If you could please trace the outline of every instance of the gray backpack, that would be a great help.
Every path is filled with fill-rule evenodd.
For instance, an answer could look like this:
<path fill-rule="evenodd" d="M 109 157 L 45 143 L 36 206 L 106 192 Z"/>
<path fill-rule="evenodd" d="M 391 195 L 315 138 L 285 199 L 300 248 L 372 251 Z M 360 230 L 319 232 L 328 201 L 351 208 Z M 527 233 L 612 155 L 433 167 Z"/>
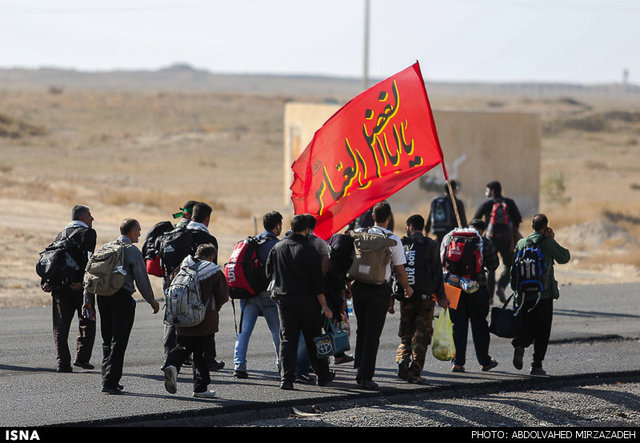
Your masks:
<path fill-rule="evenodd" d="M 209 262 L 197 262 L 190 266 L 183 263 L 179 271 L 172 281 L 166 292 L 165 301 L 165 323 L 169 325 L 184 327 L 191 327 L 200 324 L 204 319 L 209 303 L 204 305 L 200 291 L 200 282 L 198 276 L 198 272 L 199 268 Z"/>

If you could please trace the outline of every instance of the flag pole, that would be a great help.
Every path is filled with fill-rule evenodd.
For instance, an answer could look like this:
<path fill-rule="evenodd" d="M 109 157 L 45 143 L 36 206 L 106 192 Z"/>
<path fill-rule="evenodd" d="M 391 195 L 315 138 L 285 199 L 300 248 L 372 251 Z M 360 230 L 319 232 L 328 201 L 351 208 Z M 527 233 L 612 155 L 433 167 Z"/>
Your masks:
<path fill-rule="evenodd" d="M 457 205 L 451 184 L 447 173 L 445 164 L 444 159 L 441 163 L 445 180 L 447 184 L 449 192 L 449 195 L 452 202 L 457 222 L 458 226 L 458 227 L 462 227 L 462 225 Z"/>
<path fill-rule="evenodd" d="M 462 227 L 461 221 L 457 205 L 456 200 L 453 193 L 453 190 L 449 181 L 448 178 L 446 182 L 449 190 L 449 194 L 453 205 L 455 214 L 458 225 L 458 227 Z"/>

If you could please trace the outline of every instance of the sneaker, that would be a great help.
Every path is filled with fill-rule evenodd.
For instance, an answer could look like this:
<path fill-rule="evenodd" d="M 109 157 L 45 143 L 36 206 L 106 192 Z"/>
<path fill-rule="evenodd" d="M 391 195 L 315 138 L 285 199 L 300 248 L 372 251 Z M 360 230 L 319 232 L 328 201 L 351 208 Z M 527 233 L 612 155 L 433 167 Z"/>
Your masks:
<path fill-rule="evenodd" d="M 399 379 L 408 380 L 409 373 L 408 375 L 409 366 L 406 361 L 401 361 L 403 362 L 398 363 L 398 375 Z"/>
<path fill-rule="evenodd" d="M 247 371 L 239 370 L 234 370 L 233 376 L 239 379 L 245 379 L 249 378 Z"/>
<path fill-rule="evenodd" d="M 219 362 L 214 360 L 209 369 L 211 371 L 218 371 L 224 368 L 225 364 L 223 361 L 221 361 Z"/>
<path fill-rule="evenodd" d="M 415 384 L 423 385 L 428 383 L 427 382 L 426 379 L 421 376 L 409 376 L 407 379 L 408 383 Z"/>
<path fill-rule="evenodd" d="M 296 376 L 296 381 L 307 383 L 311 382 L 312 380 L 311 376 L 307 373 L 301 373 L 297 375 Z"/>
<path fill-rule="evenodd" d="M 70 366 L 60 366 L 57 368 L 57 372 L 62 373 L 72 373 L 73 371 L 72 367 Z"/>
<path fill-rule="evenodd" d="M 514 348 L 513 363 L 514 367 L 519 370 L 521 370 L 523 366 L 524 347 L 516 346 Z"/>
<path fill-rule="evenodd" d="M 211 390 L 206 390 L 208 391 L 199 392 L 195 392 L 193 393 L 193 397 L 198 398 L 210 399 L 215 398 L 215 391 Z"/>
<path fill-rule="evenodd" d="M 498 362 L 496 360 L 492 359 L 491 359 L 489 363 L 486 365 L 482 366 L 482 371 L 488 371 L 498 366 Z"/>
<path fill-rule="evenodd" d="M 176 383 L 177 375 L 177 370 L 175 366 L 166 366 L 163 370 L 165 377 L 165 388 L 169 393 L 174 394 L 177 392 L 177 381 Z"/>
<path fill-rule="evenodd" d="M 118 395 L 123 393 L 122 389 L 120 389 L 117 387 L 111 387 L 105 386 L 102 388 L 102 392 L 106 394 L 113 395 Z"/>
<path fill-rule="evenodd" d="M 354 357 L 350 355 L 346 355 L 346 354 L 343 356 L 334 358 L 334 364 L 339 364 L 348 363 L 354 361 Z"/>
<path fill-rule="evenodd" d="M 530 374 L 530 375 L 539 376 L 546 376 L 547 374 L 545 370 L 541 367 L 531 367 Z"/>
<path fill-rule="evenodd" d="M 371 380 L 365 380 L 357 383 L 364 389 L 369 390 L 377 390 L 378 388 L 379 387 L 377 383 Z"/>
<path fill-rule="evenodd" d="M 328 375 L 327 377 L 322 379 L 318 378 L 316 381 L 317 386 L 325 386 L 329 383 L 335 379 L 335 375 L 336 375 L 334 371 L 329 371 Z"/>
<path fill-rule="evenodd" d="M 285 390 L 293 390 L 294 388 L 293 384 L 291 381 L 287 381 L 285 380 L 281 382 L 280 389 Z"/>
<path fill-rule="evenodd" d="M 86 363 L 78 362 L 77 361 L 73 363 L 74 366 L 79 367 L 83 369 L 90 370 L 94 369 L 94 366 L 87 362 Z"/>
<path fill-rule="evenodd" d="M 453 365 L 451 369 L 451 372 L 455 372 L 460 373 L 465 372 L 464 366 L 460 365 Z"/>

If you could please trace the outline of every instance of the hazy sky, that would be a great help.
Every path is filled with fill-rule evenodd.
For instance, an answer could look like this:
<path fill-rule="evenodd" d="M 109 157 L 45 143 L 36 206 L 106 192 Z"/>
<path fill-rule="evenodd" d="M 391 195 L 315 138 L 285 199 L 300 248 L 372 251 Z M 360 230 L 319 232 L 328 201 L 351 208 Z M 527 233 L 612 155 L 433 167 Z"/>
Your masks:
<path fill-rule="evenodd" d="M 0 67 L 56 67 L 82 70 L 155 69 L 181 62 L 214 72 L 229 73 L 291 73 L 362 77 L 363 69 L 365 0 L 16 0 L 0 0 Z M 370 0 L 369 77 L 388 77 L 419 60 L 425 80 L 450 81 L 553 81 L 591 84 L 621 82 L 626 68 L 630 83 L 640 84 L 640 0 Z"/>

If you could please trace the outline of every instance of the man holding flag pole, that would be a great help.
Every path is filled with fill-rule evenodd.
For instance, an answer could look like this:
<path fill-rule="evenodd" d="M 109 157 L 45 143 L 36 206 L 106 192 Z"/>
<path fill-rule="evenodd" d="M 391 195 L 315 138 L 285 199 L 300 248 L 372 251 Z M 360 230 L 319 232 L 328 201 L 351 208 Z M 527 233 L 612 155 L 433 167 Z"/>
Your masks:
<path fill-rule="evenodd" d="M 291 188 L 295 214 L 310 213 L 316 217 L 317 222 L 314 234 L 326 240 L 365 211 L 398 191 L 440 163 L 452 197 L 453 196 L 424 82 L 418 62 L 359 94 L 340 109 L 315 133 L 312 141 L 292 165 L 294 178 Z M 363 387 L 373 374 L 369 369 L 367 374 L 361 374 L 359 382 Z M 374 364 L 378 345 L 371 346 L 375 351 L 366 364 Z M 462 225 L 456 204 L 452 198 L 458 226 Z M 370 338 L 373 344 L 379 339 L 379 333 L 373 332 Z M 374 328 L 381 333 L 380 323 L 376 322 Z M 387 295 L 390 301 L 391 292 L 389 284 Z M 375 388 L 374 382 L 367 387 Z M 359 330 L 362 322 L 358 318 Z M 410 287 L 406 294 L 411 295 Z"/>

